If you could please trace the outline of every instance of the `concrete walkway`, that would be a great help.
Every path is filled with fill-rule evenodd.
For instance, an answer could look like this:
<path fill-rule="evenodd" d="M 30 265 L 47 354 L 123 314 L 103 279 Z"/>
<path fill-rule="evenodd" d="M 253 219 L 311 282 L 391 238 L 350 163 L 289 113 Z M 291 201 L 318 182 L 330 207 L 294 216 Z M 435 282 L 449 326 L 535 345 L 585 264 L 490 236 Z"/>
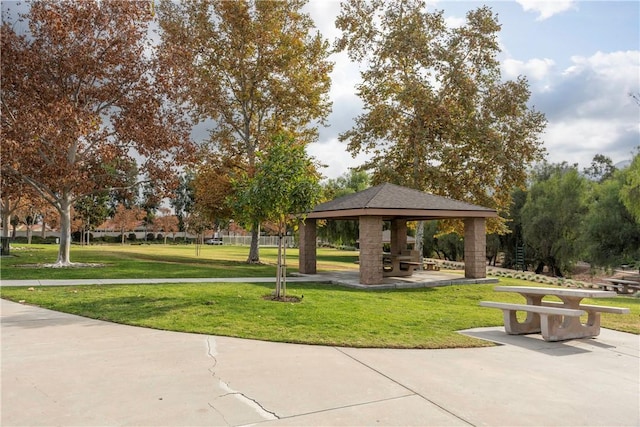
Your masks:
<path fill-rule="evenodd" d="M 473 329 L 462 333 L 504 344 L 489 348 L 437 350 L 360 349 L 284 344 L 212 336 L 169 332 L 114 324 L 1 300 L 1 426 L 205 426 L 278 425 L 301 426 L 369 426 L 373 425 L 496 426 L 635 426 L 640 425 L 640 383 L 639 336 L 606 330 L 597 338 L 548 344 L 537 335 L 507 336 L 501 328 Z"/>
<path fill-rule="evenodd" d="M 375 290 L 380 289 L 394 289 L 445 286 L 457 284 L 499 283 L 497 279 L 493 278 L 475 279 L 467 279 L 463 277 L 463 273 L 452 271 L 416 271 L 411 277 L 386 277 L 381 285 L 364 285 L 360 283 L 358 271 L 351 270 L 339 272 L 334 271 L 316 274 L 302 274 L 296 273 L 292 276 L 287 278 L 288 283 L 314 282 L 331 284 L 361 289 Z M 236 282 L 241 283 L 275 283 L 275 276 L 267 277 L 235 278 L 135 278 L 113 279 L 39 279 L 17 280 L 0 280 L 0 286 L 68 286 L 91 285 L 128 284 L 198 283 Z"/>

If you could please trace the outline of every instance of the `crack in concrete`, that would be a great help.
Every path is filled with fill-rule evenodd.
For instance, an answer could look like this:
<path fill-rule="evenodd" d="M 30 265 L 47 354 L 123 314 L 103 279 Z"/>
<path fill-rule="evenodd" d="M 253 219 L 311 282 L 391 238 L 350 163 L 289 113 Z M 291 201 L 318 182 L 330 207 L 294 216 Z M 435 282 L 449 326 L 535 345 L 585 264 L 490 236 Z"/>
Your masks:
<path fill-rule="evenodd" d="M 402 387 L 409 391 L 415 395 L 420 397 L 430 403 L 436 406 L 442 410 L 450 414 L 465 423 L 471 426 L 476 426 L 473 423 L 448 409 L 434 401 L 430 399 L 426 396 L 412 389 L 406 385 L 401 383 L 393 378 L 376 369 L 339 348 L 337 347 L 333 347 L 338 351 L 348 357 L 360 364 L 382 376 Z"/>
<path fill-rule="evenodd" d="M 262 416 L 267 420 L 280 419 L 280 417 L 273 411 L 271 411 L 266 408 L 259 402 L 255 399 L 248 396 L 242 392 L 237 391 L 232 389 L 228 384 L 221 380 L 219 380 L 222 387 L 228 390 L 228 392 L 224 394 L 218 396 L 217 398 L 221 398 L 229 396 L 233 396 L 243 401 L 253 408 Z"/>
<path fill-rule="evenodd" d="M 215 369 L 218 363 L 217 358 L 217 353 L 215 349 L 215 344 L 214 337 L 209 337 L 206 339 L 207 347 L 207 353 L 208 357 L 212 358 L 214 362 L 212 366 L 208 369 L 213 378 L 217 379 L 221 388 L 227 392 L 216 397 L 215 399 L 223 398 L 229 396 L 233 396 L 243 401 L 267 420 L 280 419 L 280 417 L 274 412 L 267 409 L 259 402 L 255 399 L 250 397 L 243 393 L 232 389 L 229 385 L 218 376 Z M 208 405 L 221 415 L 227 425 L 230 425 L 223 414 L 209 401 Z"/>

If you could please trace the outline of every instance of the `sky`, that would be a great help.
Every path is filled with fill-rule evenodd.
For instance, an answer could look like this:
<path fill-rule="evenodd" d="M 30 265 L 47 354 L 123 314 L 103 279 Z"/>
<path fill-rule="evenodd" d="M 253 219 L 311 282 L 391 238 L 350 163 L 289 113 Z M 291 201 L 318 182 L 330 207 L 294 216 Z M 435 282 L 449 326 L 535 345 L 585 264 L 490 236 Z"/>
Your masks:
<path fill-rule="evenodd" d="M 546 160 L 553 163 L 566 162 L 579 165 L 580 169 L 588 167 L 596 154 L 607 155 L 615 164 L 632 158 L 635 148 L 640 146 L 640 107 L 628 93 L 640 93 L 640 1 L 544 1 L 530 0 L 508 1 L 444 1 L 428 2 L 430 10 L 443 10 L 448 23 L 451 27 L 462 25 L 466 12 L 486 4 L 497 14 L 502 28 L 499 34 L 501 71 L 503 80 L 514 80 L 520 75 L 527 76 L 532 94 L 528 105 L 545 114 L 548 122 L 542 140 L 547 153 Z M 359 65 L 352 62 L 342 53 L 331 57 L 335 63 L 330 94 L 334 109 L 328 119 L 329 127 L 320 129 L 320 140 L 308 147 L 308 153 L 327 166 L 321 171 L 326 178 L 335 178 L 362 164 L 368 158 L 363 153 L 354 158 L 346 150 L 346 143 L 338 142 L 338 135 L 352 128 L 355 118 L 363 112 L 355 87 L 360 82 Z M 310 0 L 306 8 L 323 36 L 332 42 L 341 34 L 333 24 L 340 8 L 339 0 Z"/>

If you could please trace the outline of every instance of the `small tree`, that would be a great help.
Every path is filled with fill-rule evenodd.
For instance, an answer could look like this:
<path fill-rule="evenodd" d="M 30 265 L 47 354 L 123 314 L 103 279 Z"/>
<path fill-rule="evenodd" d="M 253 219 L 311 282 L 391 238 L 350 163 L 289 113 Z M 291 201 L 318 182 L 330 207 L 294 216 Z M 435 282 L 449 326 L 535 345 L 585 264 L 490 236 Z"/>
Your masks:
<path fill-rule="evenodd" d="M 175 215 L 171 215 L 169 209 L 164 207 L 159 208 L 161 216 L 157 217 L 154 223 L 154 227 L 158 230 L 163 232 L 164 242 L 166 246 L 168 233 L 172 233 L 173 237 L 175 237 L 175 234 L 178 230 L 178 219 Z"/>
<path fill-rule="evenodd" d="M 137 207 L 128 210 L 123 204 L 117 206 L 116 212 L 111 221 L 115 228 L 121 232 L 122 239 L 121 242 L 124 246 L 125 240 L 125 231 L 134 231 L 146 214 L 144 211 Z"/>
<path fill-rule="evenodd" d="M 321 188 L 319 182 L 320 177 L 312 159 L 307 156 L 303 145 L 286 136 L 278 135 L 268 151 L 259 153 L 258 162 L 254 176 L 250 179 L 245 176 L 233 181 L 236 192 L 235 207 L 237 213 L 244 216 L 246 222 L 271 221 L 277 225 L 278 233 L 278 256 L 275 298 L 280 299 L 286 296 L 286 266 L 283 260 L 285 255 L 283 249 L 287 227 L 296 214 L 304 214 L 312 209 L 320 200 Z"/>

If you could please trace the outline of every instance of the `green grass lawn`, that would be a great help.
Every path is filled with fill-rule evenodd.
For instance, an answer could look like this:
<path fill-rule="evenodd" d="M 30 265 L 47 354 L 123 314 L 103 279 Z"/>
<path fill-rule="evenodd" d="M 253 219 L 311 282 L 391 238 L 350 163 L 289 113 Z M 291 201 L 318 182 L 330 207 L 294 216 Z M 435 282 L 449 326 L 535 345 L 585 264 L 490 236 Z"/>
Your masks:
<path fill-rule="evenodd" d="M 522 302 L 520 295 L 494 292 L 493 285 L 465 285 L 405 290 L 365 291 L 321 284 L 288 284 L 288 295 L 305 296 L 300 303 L 285 303 L 266 300 L 262 297 L 269 294 L 275 285 L 244 283 L 206 283 L 200 284 L 118 285 L 18 288 L 2 286 L 0 294 L 3 298 L 93 318 L 131 325 L 162 329 L 284 342 L 361 347 L 424 348 L 447 348 L 485 346 L 489 343 L 459 334 L 459 330 L 476 327 L 503 325 L 502 311 L 477 306 L 480 300 Z M 222 247 L 206 247 L 199 258 L 192 247 L 126 246 L 74 248 L 73 261 L 111 263 L 108 267 L 83 269 L 40 269 L 32 267 L 17 267 L 16 264 L 50 262 L 56 260 L 46 257 L 49 248 L 26 250 L 17 257 L 2 259 L 2 279 L 9 270 L 14 278 L 51 277 L 54 272 L 58 278 L 99 277 L 136 277 L 131 275 L 146 271 L 145 277 L 218 277 L 264 276 L 275 272 L 273 266 L 246 266 L 241 261 L 248 248 Z M 602 327 L 640 334 L 640 298 L 620 296 L 611 299 L 585 300 L 585 303 L 629 307 L 631 315 L 602 314 Z M 327 250 L 319 251 L 319 263 L 328 268 L 354 268 L 352 252 Z M 537 285 L 517 279 L 499 279 L 502 285 Z M 270 259 L 269 249 L 261 252 L 266 261 Z M 21 277 L 16 271 L 26 272 L 29 277 Z"/>
<path fill-rule="evenodd" d="M 276 276 L 277 248 L 265 247 L 260 249 L 261 260 L 264 264 L 250 265 L 245 262 L 248 255 L 249 248 L 245 246 L 212 246 L 204 245 L 200 247 L 200 255 L 196 255 L 196 245 L 119 245 L 71 246 L 71 261 L 79 263 L 98 263 L 104 266 L 97 268 L 81 268 L 61 269 L 41 268 L 40 264 L 55 263 L 57 256 L 58 245 L 12 245 L 11 256 L 0 258 L 0 277 L 5 280 L 16 279 L 60 279 L 121 278 L 180 278 L 263 277 Z M 330 271 L 356 269 L 357 252 L 319 248 L 318 253 L 318 271 Z M 287 249 L 288 272 L 295 272 L 298 268 L 298 249 Z"/>

